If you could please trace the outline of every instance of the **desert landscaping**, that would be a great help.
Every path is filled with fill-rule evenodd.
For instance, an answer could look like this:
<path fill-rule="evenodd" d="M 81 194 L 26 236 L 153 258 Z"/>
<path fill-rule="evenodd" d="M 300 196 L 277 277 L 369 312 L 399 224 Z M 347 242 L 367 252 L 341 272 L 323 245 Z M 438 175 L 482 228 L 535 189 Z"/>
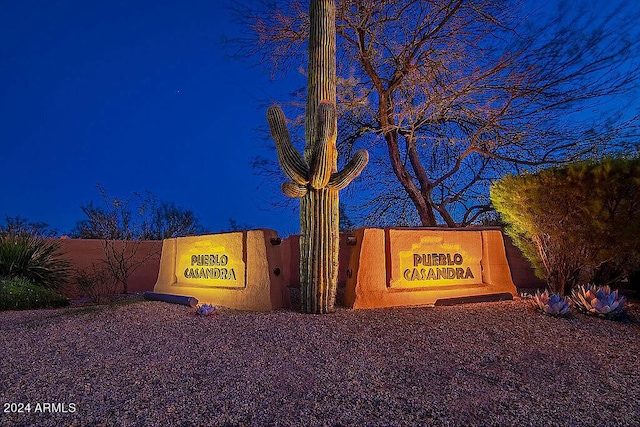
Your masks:
<path fill-rule="evenodd" d="M 614 321 L 578 314 L 566 319 L 541 315 L 528 299 L 438 307 L 351 310 L 339 307 L 333 315 L 307 315 L 293 309 L 268 312 L 244 312 L 219 308 L 212 316 L 198 316 L 191 307 L 141 299 L 137 294 L 110 305 L 93 305 L 49 310 L 7 311 L 0 313 L 2 389 L 2 403 L 31 403 L 31 413 L 1 413 L 1 425 L 30 426 L 118 426 L 122 425 L 311 426 L 361 425 L 380 426 L 425 425 L 636 425 L 640 415 L 640 322 L 639 304 L 628 304 L 626 320 Z M 46 402 L 66 405 L 67 413 L 35 412 L 36 404 Z"/>

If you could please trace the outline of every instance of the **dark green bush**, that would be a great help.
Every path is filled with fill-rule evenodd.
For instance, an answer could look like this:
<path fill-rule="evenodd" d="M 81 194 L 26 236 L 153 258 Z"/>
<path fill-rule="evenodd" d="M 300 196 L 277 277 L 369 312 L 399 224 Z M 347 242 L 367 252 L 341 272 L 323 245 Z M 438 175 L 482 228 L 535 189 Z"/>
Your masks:
<path fill-rule="evenodd" d="M 24 278 L 16 277 L 6 278 L 0 278 L 0 310 L 18 310 L 61 307 L 69 305 L 69 300 L 52 290 L 39 286 L 33 284 Z"/>
<path fill-rule="evenodd" d="M 2 230 L 0 234 L 0 277 L 21 277 L 36 285 L 47 288 L 58 289 L 65 281 L 69 272 L 69 262 L 63 258 L 60 249 L 61 244 L 57 240 L 43 237 L 31 232 L 23 230 Z"/>
<path fill-rule="evenodd" d="M 587 161 L 518 176 L 507 175 L 491 187 L 491 201 L 507 225 L 506 231 L 535 268 L 538 276 L 545 279 L 553 291 L 566 296 L 577 283 L 590 283 L 600 286 L 614 284 L 640 267 L 640 158 L 604 158 L 599 161 Z"/>

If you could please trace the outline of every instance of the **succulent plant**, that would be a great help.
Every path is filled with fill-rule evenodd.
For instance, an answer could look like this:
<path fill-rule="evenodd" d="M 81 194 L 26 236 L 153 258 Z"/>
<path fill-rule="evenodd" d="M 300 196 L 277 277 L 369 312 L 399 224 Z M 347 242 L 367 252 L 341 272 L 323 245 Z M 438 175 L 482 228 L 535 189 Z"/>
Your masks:
<path fill-rule="evenodd" d="M 214 306 L 210 304 L 203 304 L 199 306 L 198 306 L 196 310 L 196 314 L 200 315 L 207 316 L 214 314 L 215 310 L 215 306 Z"/>
<path fill-rule="evenodd" d="M 571 315 L 571 304 L 569 298 L 561 296 L 556 293 L 549 294 L 548 290 L 541 293 L 538 290 L 532 298 L 539 310 L 546 314 L 557 317 L 563 317 Z"/>
<path fill-rule="evenodd" d="M 310 22 L 309 39 L 308 92 L 306 108 L 305 127 L 306 147 L 302 156 L 291 144 L 284 114 L 278 106 L 271 106 L 267 112 L 267 118 L 276 147 L 281 168 L 291 181 L 283 183 L 282 190 L 285 195 L 300 199 L 300 264 L 301 310 L 307 313 L 326 313 L 334 311 L 337 285 L 339 237 L 339 203 L 338 192 L 359 175 L 368 162 L 368 151 L 359 150 L 341 172 L 337 170 L 336 67 L 335 0 L 310 0 L 309 15 Z"/>
<path fill-rule="evenodd" d="M 572 299 L 579 310 L 587 314 L 612 319 L 624 315 L 625 311 L 625 297 L 619 295 L 617 290 L 612 291 L 610 286 L 598 287 L 588 284 L 583 286 L 580 286 L 572 291 Z"/>

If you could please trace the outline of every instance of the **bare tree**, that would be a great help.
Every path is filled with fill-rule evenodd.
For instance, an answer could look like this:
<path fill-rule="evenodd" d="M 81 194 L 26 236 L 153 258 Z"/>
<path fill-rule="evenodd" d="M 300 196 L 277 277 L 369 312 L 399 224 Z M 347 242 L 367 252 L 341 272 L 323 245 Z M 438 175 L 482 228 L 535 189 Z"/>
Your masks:
<path fill-rule="evenodd" d="M 57 236 L 58 232 L 56 229 L 51 229 L 47 223 L 30 221 L 23 217 L 19 216 L 13 217 L 5 216 L 5 224 L 0 226 L 0 233 L 5 232 L 11 233 L 13 234 L 26 233 L 43 238 L 53 238 Z"/>
<path fill-rule="evenodd" d="M 109 196 L 104 188 L 99 183 L 96 187 L 100 193 L 102 200 L 102 205 L 95 205 L 91 202 L 80 206 L 86 218 L 77 222 L 76 226 L 71 232 L 72 237 L 88 239 L 123 240 L 159 240 L 203 233 L 204 230 L 195 214 L 191 211 L 177 206 L 173 203 L 160 201 L 151 192 L 139 193 L 133 193 L 133 199 L 116 198 Z"/>
<path fill-rule="evenodd" d="M 74 238 L 101 239 L 104 257 L 102 269 L 94 268 L 93 274 L 105 270 L 116 285 L 121 286 L 123 293 L 129 293 L 129 279 L 133 273 L 152 259 L 156 258 L 160 255 L 154 252 L 144 253 L 140 249 L 143 240 L 157 240 L 195 234 L 203 231 L 193 212 L 177 207 L 173 203 L 159 202 L 150 192 L 144 195 L 134 192 L 134 200 L 111 198 L 101 185 L 96 185 L 102 196 L 103 205 L 99 206 L 89 203 L 82 206 L 86 219 L 79 221 L 71 234 Z M 79 277 L 91 279 L 86 273 Z"/>
<path fill-rule="evenodd" d="M 451 227 L 471 224 L 491 210 L 487 191 L 491 181 L 507 172 L 570 161 L 619 150 L 638 150 L 636 114 L 624 110 L 626 99 L 637 87 L 640 65 L 637 54 L 639 45 L 637 8 L 624 1 L 614 6 L 605 1 L 562 3 L 557 10 L 542 9 L 526 11 L 529 4 L 508 0 L 366 0 L 341 2 L 337 5 L 339 145 L 348 158 L 358 145 L 369 149 L 372 164 L 364 174 L 366 186 L 360 189 L 368 197 L 367 210 L 369 223 L 403 223 L 433 226 L 443 222 Z M 241 10 L 250 37 L 241 46 L 264 63 L 272 63 L 274 71 L 303 68 L 308 28 L 307 5 L 301 0 L 263 2 L 258 8 Z M 294 99 L 288 109 L 295 111 L 302 103 Z"/>

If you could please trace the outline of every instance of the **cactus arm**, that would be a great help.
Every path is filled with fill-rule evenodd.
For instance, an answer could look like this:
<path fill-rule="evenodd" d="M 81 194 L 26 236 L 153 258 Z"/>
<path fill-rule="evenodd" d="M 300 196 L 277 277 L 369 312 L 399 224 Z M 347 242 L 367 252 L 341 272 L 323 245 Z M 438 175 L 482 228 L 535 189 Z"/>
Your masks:
<path fill-rule="evenodd" d="M 287 181 L 282 184 L 282 192 L 287 196 L 293 198 L 300 198 L 304 196 L 309 192 L 307 186 L 299 184 L 295 182 Z"/>
<path fill-rule="evenodd" d="M 327 186 L 330 188 L 337 190 L 341 190 L 347 187 L 353 179 L 360 175 L 360 174 L 367 164 L 369 157 L 367 150 L 362 149 L 356 152 L 350 162 L 346 165 L 342 171 L 333 174 Z"/>
<path fill-rule="evenodd" d="M 306 185 L 309 181 L 309 168 L 306 162 L 292 144 L 290 140 L 289 133 L 287 128 L 284 114 L 278 106 L 270 106 L 267 111 L 267 118 L 276 147 L 279 163 L 284 173 L 293 181 L 301 185 Z"/>
<path fill-rule="evenodd" d="M 335 106 L 328 101 L 322 101 L 318 106 L 316 113 L 316 134 L 314 147 L 310 164 L 310 182 L 312 187 L 316 189 L 324 188 L 328 183 L 334 170 L 337 159 L 336 140 L 337 139 Z"/>

